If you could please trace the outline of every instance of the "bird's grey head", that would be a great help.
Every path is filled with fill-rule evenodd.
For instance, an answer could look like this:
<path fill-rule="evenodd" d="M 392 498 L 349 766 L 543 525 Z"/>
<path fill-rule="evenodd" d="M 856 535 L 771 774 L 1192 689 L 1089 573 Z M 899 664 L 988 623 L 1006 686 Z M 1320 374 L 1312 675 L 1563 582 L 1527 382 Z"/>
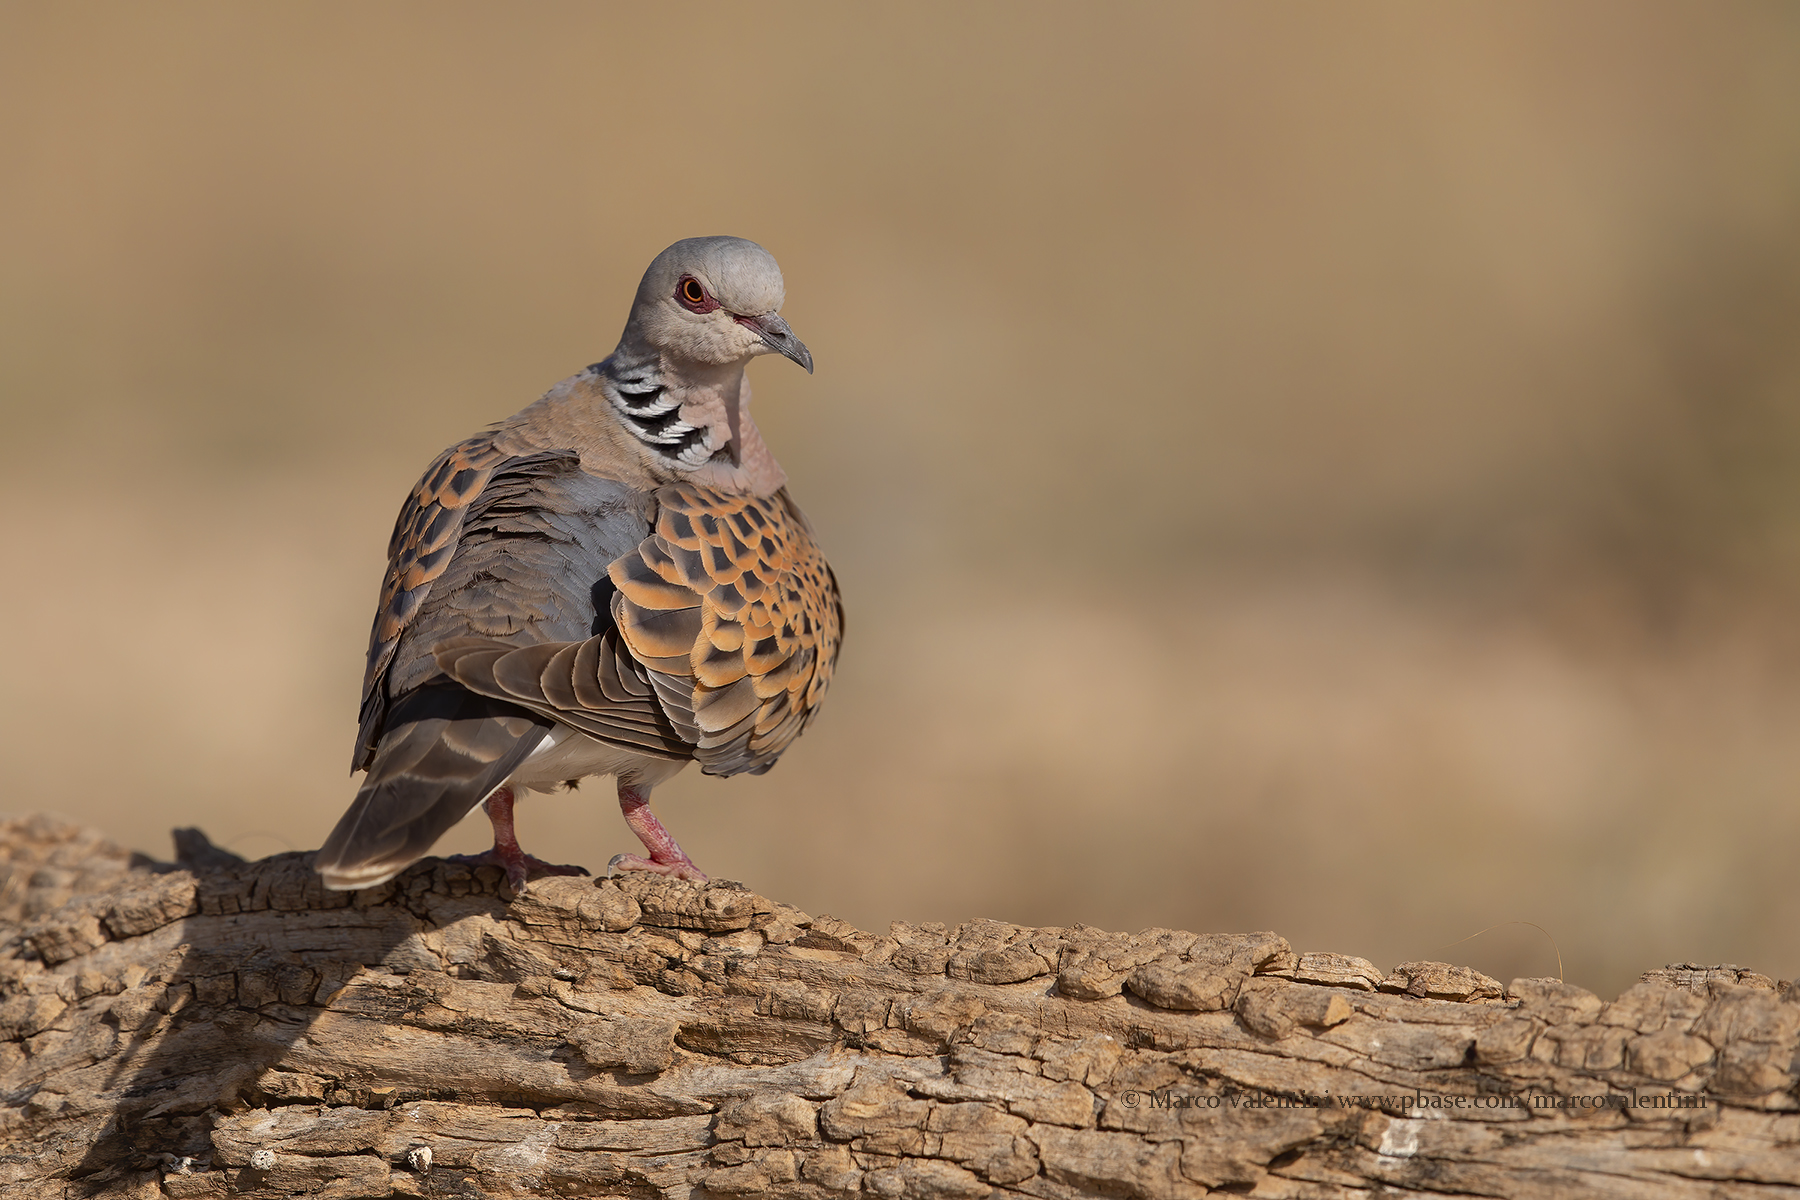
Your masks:
<path fill-rule="evenodd" d="M 784 298 L 783 278 L 773 256 L 754 242 L 728 235 L 684 239 L 668 247 L 650 264 L 639 287 L 621 343 L 621 350 L 650 351 L 682 363 L 704 366 L 729 366 L 761 354 L 780 353 L 812 372 L 812 355 L 778 313 Z"/>

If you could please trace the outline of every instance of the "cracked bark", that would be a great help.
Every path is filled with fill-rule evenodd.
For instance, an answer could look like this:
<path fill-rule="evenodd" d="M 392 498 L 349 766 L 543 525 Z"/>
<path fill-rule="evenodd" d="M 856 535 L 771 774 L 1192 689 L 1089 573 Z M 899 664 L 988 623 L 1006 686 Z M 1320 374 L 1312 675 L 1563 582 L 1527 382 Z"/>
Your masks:
<path fill-rule="evenodd" d="M 893 927 L 885 937 L 805 914 L 729 883 L 545 878 L 509 902 L 496 872 L 429 860 L 382 888 L 352 895 L 323 892 L 300 853 L 245 864 L 188 835 L 181 867 L 137 862 L 89 832 L 38 818 L 0 825 L 0 1192 L 7 1196 L 892 1196 L 1350 1196 L 1402 1190 L 1422 1195 L 1800 1195 L 1799 1004 L 1791 988 L 1736 968 L 1664 967 L 1611 1002 L 1554 980 L 1497 981 L 1451 964 L 1409 963 L 1387 973 L 1350 956 L 1294 953 L 1278 936 L 1024 928 L 994 921 Z"/>

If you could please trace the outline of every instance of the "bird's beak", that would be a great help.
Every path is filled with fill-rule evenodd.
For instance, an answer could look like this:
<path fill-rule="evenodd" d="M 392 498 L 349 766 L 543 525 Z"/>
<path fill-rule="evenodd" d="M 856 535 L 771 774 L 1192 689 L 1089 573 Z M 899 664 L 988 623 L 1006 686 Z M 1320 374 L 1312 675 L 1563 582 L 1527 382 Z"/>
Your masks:
<path fill-rule="evenodd" d="M 804 368 L 810 375 L 813 371 L 813 361 L 810 351 L 793 332 L 787 322 L 776 313 L 769 313 L 758 316 L 735 315 L 737 320 L 757 333 L 765 344 L 774 352 L 790 359 Z"/>

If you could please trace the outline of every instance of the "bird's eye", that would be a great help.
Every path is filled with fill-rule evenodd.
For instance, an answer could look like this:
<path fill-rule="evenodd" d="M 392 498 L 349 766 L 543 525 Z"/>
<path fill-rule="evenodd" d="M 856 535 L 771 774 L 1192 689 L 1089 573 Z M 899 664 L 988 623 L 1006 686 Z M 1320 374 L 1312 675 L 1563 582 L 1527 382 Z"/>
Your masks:
<path fill-rule="evenodd" d="M 707 294 L 702 285 L 692 276 L 683 276 L 678 283 L 676 290 L 676 297 L 688 310 L 700 313 L 708 312 L 719 306 Z"/>

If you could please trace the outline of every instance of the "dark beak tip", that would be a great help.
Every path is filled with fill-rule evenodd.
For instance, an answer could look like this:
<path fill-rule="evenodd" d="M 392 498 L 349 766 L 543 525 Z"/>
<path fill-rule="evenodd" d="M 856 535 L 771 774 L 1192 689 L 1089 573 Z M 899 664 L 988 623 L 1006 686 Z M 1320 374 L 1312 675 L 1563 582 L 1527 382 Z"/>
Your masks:
<path fill-rule="evenodd" d="M 809 375 L 813 373 L 813 357 L 809 349 L 789 331 L 778 341 L 773 343 L 773 347 L 776 351 L 804 368 Z"/>
<path fill-rule="evenodd" d="M 760 317 L 737 317 L 739 321 L 749 326 L 758 333 L 769 350 L 789 359 L 804 368 L 810 376 L 814 371 L 812 353 L 779 315 L 771 313 Z"/>

